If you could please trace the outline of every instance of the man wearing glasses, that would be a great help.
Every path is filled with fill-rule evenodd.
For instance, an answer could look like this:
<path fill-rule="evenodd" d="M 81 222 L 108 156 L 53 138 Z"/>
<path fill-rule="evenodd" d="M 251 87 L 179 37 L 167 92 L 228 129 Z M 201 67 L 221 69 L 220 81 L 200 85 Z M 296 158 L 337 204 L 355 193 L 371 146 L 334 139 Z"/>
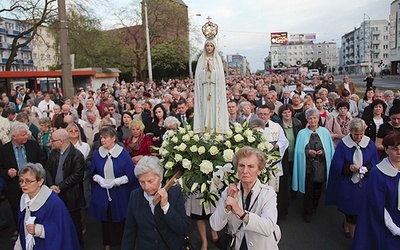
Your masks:
<path fill-rule="evenodd" d="M 70 213 L 76 229 L 79 241 L 82 245 L 82 226 L 80 210 L 85 206 L 85 202 L 83 194 L 84 157 L 81 152 L 70 143 L 68 132 L 64 129 L 58 129 L 52 133 L 51 138 L 53 149 L 50 154 L 49 159 L 45 167 L 46 173 L 46 185 L 50 187 L 65 203 Z"/>
<path fill-rule="evenodd" d="M 15 225 L 18 229 L 18 206 L 22 193 L 19 184 L 18 170 L 25 164 L 29 162 L 32 163 L 40 163 L 44 165 L 46 161 L 45 155 L 37 141 L 33 140 L 29 140 L 29 129 L 26 124 L 15 121 L 11 129 L 11 141 L 1 146 L 0 147 L 0 176 L 6 180 L 5 194 L 10 204 Z M 13 235 L 16 236 L 16 231 Z"/>

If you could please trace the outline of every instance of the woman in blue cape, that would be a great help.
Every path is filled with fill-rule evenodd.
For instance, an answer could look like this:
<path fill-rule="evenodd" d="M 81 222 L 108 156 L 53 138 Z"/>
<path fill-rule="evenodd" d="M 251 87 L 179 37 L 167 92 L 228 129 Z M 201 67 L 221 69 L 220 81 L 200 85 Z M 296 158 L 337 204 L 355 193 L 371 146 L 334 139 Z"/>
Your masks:
<path fill-rule="evenodd" d="M 313 213 L 315 213 L 320 198 L 322 186 L 326 180 L 329 172 L 331 160 L 334 152 L 334 146 L 329 132 L 326 128 L 320 127 L 318 125 L 320 114 L 316 108 L 310 108 L 305 113 L 308 123 L 308 127 L 300 130 L 297 136 L 294 152 L 294 162 L 292 182 L 292 188 L 294 191 L 298 191 L 304 194 L 304 219 L 307 223 L 311 222 L 311 217 Z"/>
<path fill-rule="evenodd" d="M 21 197 L 18 218 L 18 238 L 13 249 L 39 250 L 44 249 L 59 249 L 61 250 L 80 249 L 77 233 L 69 212 L 65 204 L 51 189 L 44 185 L 45 175 L 45 171 L 40 163 L 26 163 L 19 171 L 19 180 L 21 188 L 24 194 Z"/>
<path fill-rule="evenodd" d="M 345 214 L 346 221 L 343 225 L 346 237 L 353 238 L 361 202 L 365 199 L 366 193 L 366 187 L 370 171 L 372 167 L 379 163 L 379 158 L 375 144 L 370 138 L 364 135 L 366 124 L 361 118 L 354 118 L 350 123 L 350 134 L 346 136 L 338 143 L 332 160 L 327 187 L 326 202 L 327 205 L 336 205 L 339 211 Z"/>
<path fill-rule="evenodd" d="M 373 250 L 400 249 L 400 200 L 399 196 L 400 182 L 400 131 L 392 131 L 383 139 L 382 143 L 388 157 L 384 159 L 371 170 L 366 190 L 368 194 L 364 202 L 360 204 L 361 210 L 359 215 L 353 243 L 353 249 L 369 249 Z"/>

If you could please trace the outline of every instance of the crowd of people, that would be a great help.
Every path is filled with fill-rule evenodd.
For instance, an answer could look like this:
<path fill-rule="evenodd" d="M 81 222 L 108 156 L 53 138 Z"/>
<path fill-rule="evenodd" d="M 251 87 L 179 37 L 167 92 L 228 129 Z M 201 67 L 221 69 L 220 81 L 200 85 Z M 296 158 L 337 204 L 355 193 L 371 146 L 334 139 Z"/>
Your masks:
<path fill-rule="evenodd" d="M 280 236 L 278 220 L 288 215 L 289 202 L 303 194 L 304 204 L 304 221 L 309 224 L 319 205 L 321 196 L 327 183 L 326 205 L 335 205 L 345 216 L 343 227 L 345 237 L 354 238 L 355 249 L 362 249 L 369 237 L 371 249 L 393 249 L 400 246 L 400 213 L 397 206 L 400 202 L 398 189 L 400 165 L 400 99 L 391 90 L 381 91 L 369 83 L 362 98 L 357 95 L 355 86 L 346 75 L 342 81 L 334 80 L 333 76 L 308 80 L 304 76 L 278 75 L 265 76 L 237 77 L 225 77 L 226 96 L 220 96 L 217 83 L 211 90 L 199 89 L 203 97 L 196 96 L 197 83 L 189 79 L 183 80 L 173 79 L 154 83 L 116 81 L 112 86 L 104 84 L 97 90 L 79 88 L 72 99 L 65 98 L 61 90 L 55 89 L 49 93 L 30 91 L 22 87 L 3 94 L 0 104 L 0 179 L 5 185 L 1 195 L 10 202 L 15 228 L 16 249 L 26 249 L 33 239 L 37 246 L 59 243 L 58 249 L 76 249 L 84 245 L 83 236 L 86 232 L 87 213 L 101 222 L 103 244 L 106 250 L 117 244 L 124 249 L 143 248 L 178 249 L 184 244 L 184 235 L 189 225 L 188 215 L 197 222 L 202 241 L 202 249 L 207 249 L 206 222 L 210 221 L 213 241 L 218 242 L 218 232 L 228 225 L 236 240 L 236 249 L 247 249 L 247 245 L 277 248 Z M 257 177 L 265 166 L 262 153 L 245 146 L 234 155 L 233 163 L 238 172 L 240 185 L 229 186 L 222 194 L 217 207 L 206 208 L 195 204 L 197 194 L 185 201 L 179 188 L 173 188 L 168 191 L 162 188 L 163 168 L 154 148 L 160 146 L 170 131 L 190 123 L 199 133 L 227 131 L 209 113 L 219 113 L 218 119 L 228 119 L 230 123 L 248 123 L 250 128 L 263 131 L 281 156 L 279 186 L 275 189 L 260 183 Z M 206 105 L 206 109 L 196 109 L 196 101 L 206 102 L 209 94 L 218 96 L 218 104 L 222 99 L 224 109 L 212 102 Z M 7 221 L 0 206 L 0 227 L 6 225 Z M 160 205 L 152 205 L 155 194 L 161 195 Z M 305 93 L 304 85 L 312 87 L 314 93 Z M 204 116 L 205 124 L 200 124 L 195 116 Z M 288 91 L 288 84 L 297 86 L 293 91 Z M 386 230 L 390 232 L 372 234 L 377 230 Z"/>

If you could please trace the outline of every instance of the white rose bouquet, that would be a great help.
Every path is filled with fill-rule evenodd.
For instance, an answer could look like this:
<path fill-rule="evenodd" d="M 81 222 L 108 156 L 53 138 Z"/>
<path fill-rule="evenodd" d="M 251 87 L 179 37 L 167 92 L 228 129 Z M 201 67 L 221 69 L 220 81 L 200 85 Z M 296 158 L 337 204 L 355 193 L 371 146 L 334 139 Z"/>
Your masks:
<path fill-rule="evenodd" d="M 236 124 L 230 126 L 230 131 L 226 134 L 194 134 L 190 125 L 186 124 L 185 128 L 180 128 L 177 132 L 169 133 L 159 149 L 159 151 L 165 170 L 165 178 L 167 181 L 179 170 L 182 174 L 176 181 L 181 187 L 184 193 L 190 194 L 196 192 L 201 192 L 200 203 L 206 203 L 206 205 L 214 204 L 218 201 L 220 194 L 229 183 L 236 182 L 237 178 L 236 169 L 233 168 L 232 160 L 235 152 L 244 146 L 250 146 L 262 150 L 265 154 L 267 161 L 267 165 L 265 169 L 259 177 L 262 183 L 266 183 L 269 179 L 279 171 L 274 165 L 281 160 L 279 154 L 267 140 L 263 133 L 249 129 L 246 122 L 244 125 Z"/>

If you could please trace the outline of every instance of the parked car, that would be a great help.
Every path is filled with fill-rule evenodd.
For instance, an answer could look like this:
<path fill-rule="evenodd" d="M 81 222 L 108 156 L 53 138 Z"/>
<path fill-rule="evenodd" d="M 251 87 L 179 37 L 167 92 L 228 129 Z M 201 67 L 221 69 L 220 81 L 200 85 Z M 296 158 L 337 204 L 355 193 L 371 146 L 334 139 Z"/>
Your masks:
<path fill-rule="evenodd" d="M 284 98 L 283 97 L 283 94 L 284 90 L 289 90 L 291 92 L 295 90 L 296 89 L 296 85 L 287 85 L 283 87 L 280 99 Z M 315 90 L 314 89 L 310 87 L 305 84 L 304 86 L 304 90 L 303 90 L 306 94 L 310 94 L 314 95 Z"/>
<path fill-rule="evenodd" d="M 385 68 L 381 70 L 381 75 L 390 75 L 390 69 L 386 68 Z"/>
<path fill-rule="evenodd" d="M 308 72 L 308 77 L 309 79 L 313 79 L 314 76 L 319 76 L 320 74 L 318 69 L 310 69 Z"/>

